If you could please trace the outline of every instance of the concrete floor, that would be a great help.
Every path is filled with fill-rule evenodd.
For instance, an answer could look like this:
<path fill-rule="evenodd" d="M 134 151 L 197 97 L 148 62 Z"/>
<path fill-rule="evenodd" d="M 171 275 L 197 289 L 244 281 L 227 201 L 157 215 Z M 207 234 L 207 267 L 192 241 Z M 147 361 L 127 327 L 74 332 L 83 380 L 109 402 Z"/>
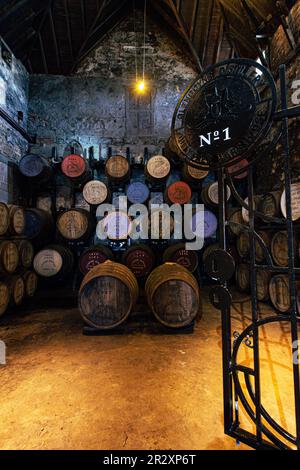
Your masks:
<path fill-rule="evenodd" d="M 245 445 L 237 445 L 235 441 L 223 435 L 220 314 L 205 301 L 203 307 L 203 315 L 193 335 L 159 335 L 140 333 L 118 336 L 87 337 L 82 335 L 82 321 L 76 309 L 38 309 L 21 314 L 11 314 L 2 319 L 0 327 L 0 339 L 7 343 L 7 366 L 0 366 L 0 449 L 7 449 L 247 449 Z M 268 381 L 276 384 L 275 397 L 268 409 L 275 413 L 286 424 L 292 417 L 292 408 L 286 412 L 288 396 L 279 397 L 278 392 L 283 387 L 285 392 L 285 375 L 279 381 L 274 366 L 277 362 L 279 372 L 290 372 L 290 367 L 283 362 L 287 359 L 284 355 L 288 345 L 283 337 L 286 333 L 272 329 L 264 333 L 267 349 L 263 355 L 270 375 Z M 234 308 L 235 326 L 240 332 L 247 319 L 249 305 L 237 303 Z M 247 363 L 250 354 L 248 350 L 242 360 Z M 249 420 L 245 419 L 245 425 L 253 429 Z M 272 392 L 267 391 L 265 396 L 270 397 Z"/>

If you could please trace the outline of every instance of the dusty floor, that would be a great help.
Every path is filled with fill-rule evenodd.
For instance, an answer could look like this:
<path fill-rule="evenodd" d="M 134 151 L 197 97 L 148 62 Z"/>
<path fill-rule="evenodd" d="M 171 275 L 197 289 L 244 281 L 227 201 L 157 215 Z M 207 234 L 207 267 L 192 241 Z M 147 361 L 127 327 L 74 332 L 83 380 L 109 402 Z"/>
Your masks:
<path fill-rule="evenodd" d="M 245 445 L 237 445 L 235 441 L 223 435 L 220 313 L 204 302 L 203 315 L 193 335 L 163 335 L 140 333 L 126 335 L 86 337 L 82 335 L 82 322 L 76 309 L 38 309 L 18 315 L 13 313 L 2 319 L 0 327 L 0 339 L 7 343 L 7 366 L 0 366 L 0 449 L 247 449 Z M 285 359 L 283 348 L 288 347 L 282 336 L 282 330 L 276 331 L 264 332 L 267 347 L 265 355 L 271 382 L 276 382 L 275 396 L 269 408 L 285 423 L 291 419 L 284 404 L 291 397 L 278 397 L 278 391 L 283 387 L 272 367 L 276 363 L 290 373 L 289 365 L 281 364 Z M 235 327 L 240 331 L 247 320 L 248 304 L 235 304 Z M 252 429 L 249 421 L 245 418 L 245 424 Z M 247 357 L 251 353 L 245 351 L 245 362 Z M 271 398 L 271 392 L 267 391 L 266 396 Z"/>

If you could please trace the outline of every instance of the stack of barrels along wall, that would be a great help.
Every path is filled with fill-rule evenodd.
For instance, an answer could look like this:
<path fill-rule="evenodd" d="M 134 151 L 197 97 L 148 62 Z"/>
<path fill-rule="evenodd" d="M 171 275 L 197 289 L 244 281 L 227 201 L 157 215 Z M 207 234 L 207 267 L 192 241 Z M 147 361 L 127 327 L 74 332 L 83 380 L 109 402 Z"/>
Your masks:
<path fill-rule="evenodd" d="M 129 269 L 142 288 L 154 269 L 165 263 L 174 263 L 184 269 L 179 272 L 199 275 L 199 252 L 186 250 L 184 233 L 177 239 L 178 224 L 171 214 L 169 232 L 165 228 L 165 217 L 169 216 L 169 211 L 159 210 L 150 215 L 146 222 L 146 236 L 135 240 L 134 231 L 142 229 L 128 214 L 117 208 L 115 213 L 101 213 L 100 208 L 103 203 L 114 203 L 118 195 L 127 196 L 128 205 L 143 204 L 149 207 L 153 204 L 184 205 L 190 203 L 204 202 L 206 207 L 204 215 L 206 248 L 216 240 L 218 202 L 216 198 L 217 187 L 207 170 L 200 170 L 182 163 L 172 144 L 173 152 L 172 158 L 165 153 L 148 156 L 138 165 L 132 165 L 128 156 L 111 153 L 105 161 L 95 161 L 74 150 L 64 156 L 60 164 L 53 165 L 42 156 L 31 154 L 25 155 L 20 163 L 20 171 L 26 181 L 31 183 L 36 193 L 36 203 L 25 209 L 26 225 L 26 232 L 36 249 L 33 265 L 36 273 L 44 280 L 45 289 L 53 289 L 50 281 L 54 281 L 53 285 L 59 285 L 61 280 L 65 280 L 64 285 L 79 289 L 82 281 L 93 271 L 108 261 L 123 265 Z M 193 213 L 190 229 L 198 231 L 199 213 Z M 180 291 L 184 297 L 191 288 L 186 288 Z M 94 327 L 102 328 L 101 323 L 94 322 Z M 192 323 L 194 316 L 193 312 L 188 319 Z M 99 238 L 104 231 L 106 239 Z M 178 325 L 185 324 L 178 318 Z"/>
<path fill-rule="evenodd" d="M 32 265 L 34 254 L 34 248 L 31 242 L 25 235 L 25 215 L 24 208 L 16 205 L 10 205 L 0 202 L 0 317 L 10 308 L 21 306 L 26 299 L 31 298 L 35 295 L 37 287 L 37 275 L 32 269 Z"/>

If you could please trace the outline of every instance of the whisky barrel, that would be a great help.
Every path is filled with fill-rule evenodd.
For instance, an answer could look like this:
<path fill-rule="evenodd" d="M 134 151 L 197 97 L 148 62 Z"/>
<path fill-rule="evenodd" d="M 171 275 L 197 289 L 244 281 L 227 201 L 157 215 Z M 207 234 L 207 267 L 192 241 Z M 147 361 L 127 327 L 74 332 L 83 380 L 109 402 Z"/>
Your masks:
<path fill-rule="evenodd" d="M 144 204 L 149 198 L 150 192 L 146 184 L 142 182 L 137 181 L 129 184 L 127 188 L 126 194 L 127 194 L 128 201 L 133 204 Z"/>
<path fill-rule="evenodd" d="M 46 243 L 51 238 L 53 230 L 54 224 L 52 216 L 50 213 L 44 210 L 35 208 L 25 209 L 25 235 L 28 239 L 40 242 L 41 243 Z"/>
<path fill-rule="evenodd" d="M 212 243 L 214 244 L 207 245 L 204 249 L 202 256 L 202 261 L 204 265 L 205 261 L 205 260 L 209 254 L 213 252 L 215 250 L 219 249 L 219 244 L 217 243 Z"/>
<path fill-rule="evenodd" d="M 257 263 L 261 263 L 265 261 L 265 254 L 263 250 L 263 249 L 258 241 L 257 240 L 255 244 L 256 254 L 256 259 Z M 269 232 L 265 231 L 258 231 L 257 234 L 261 237 L 269 251 L 271 244 L 271 236 Z"/>
<path fill-rule="evenodd" d="M 23 302 L 25 295 L 25 284 L 22 276 L 20 275 L 12 275 L 6 279 L 6 282 L 8 286 L 10 293 L 10 304 L 13 306 L 19 306 Z"/>
<path fill-rule="evenodd" d="M 75 182 L 80 182 L 84 181 L 87 177 L 89 173 L 89 168 L 88 163 L 83 156 L 75 154 L 72 154 L 65 156 L 62 162 L 61 166 L 61 170 L 64 175 L 70 179 Z"/>
<path fill-rule="evenodd" d="M 174 219 L 173 215 L 169 211 L 165 209 L 161 209 L 157 208 L 158 209 L 152 209 L 150 215 L 150 221 L 149 225 L 150 229 L 150 238 L 155 240 L 160 239 L 169 239 L 174 232 Z"/>
<path fill-rule="evenodd" d="M 200 305 L 200 297 L 198 283 L 192 274 L 182 266 L 175 263 L 165 263 L 157 268 L 151 273 L 146 282 L 145 289 L 148 303 L 159 322 L 168 327 L 175 328 L 180 328 L 190 324 L 198 314 Z"/>
<path fill-rule="evenodd" d="M 214 213 L 208 210 L 204 210 L 202 215 L 201 211 L 196 211 L 192 217 L 191 224 L 191 228 L 194 234 L 200 238 L 204 231 L 204 239 L 210 238 L 215 236 L 218 226 L 218 222 L 217 218 Z"/>
<path fill-rule="evenodd" d="M 248 224 L 249 224 L 249 210 L 244 207 L 242 207 L 242 217 L 245 223 Z M 254 210 L 258 210 L 256 209 L 259 208 L 260 203 L 261 199 L 261 196 L 260 195 L 256 195 L 255 197 L 254 195 Z M 246 198 L 244 202 L 248 205 L 248 198 Z"/>
<path fill-rule="evenodd" d="M 3 240 L 5 241 L 0 241 L 0 274 L 10 274 L 14 273 L 18 266 L 19 262 L 19 254 L 17 246 L 14 242 L 7 240 Z"/>
<path fill-rule="evenodd" d="M 78 300 L 80 313 L 87 324 L 98 329 L 108 329 L 115 328 L 126 320 L 137 301 L 138 295 L 138 286 L 137 281 L 133 273 L 124 265 L 110 261 L 107 261 L 95 267 L 84 277 L 79 292 Z"/>
<path fill-rule="evenodd" d="M 284 267 L 288 266 L 289 259 L 288 250 L 288 235 L 286 231 L 279 231 L 273 235 L 271 243 L 271 253 L 274 261 L 276 265 Z M 299 241 L 294 238 L 294 244 L 296 259 L 297 261 L 299 258 Z"/>
<path fill-rule="evenodd" d="M 170 173 L 171 167 L 169 160 L 165 156 L 159 155 L 155 155 L 150 158 L 147 163 L 145 169 L 145 175 L 148 180 L 153 183 L 160 182 L 165 182 L 168 177 Z"/>
<path fill-rule="evenodd" d="M 44 278 L 59 279 L 63 279 L 67 277 L 67 275 L 71 273 L 74 263 L 74 257 L 72 253 L 68 248 L 61 245 L 49 245 L 37 252 L 34 258 L 33 265 L 35 272 L 39 275 Z"/>
<path fill-rule="evenodd" d="M 52 174 L 52 169 L 47 159 L 40 155 L 34 154 L 28 154 L 24 155 L 21 159 L 19 163 L 19 170 L 23 176 L 27 178 L 33 184 L 37 183 L 39 184 L 47 182 L 50 178 Z"/>
<path fill-rule="evenodd" d="M 0 236 L 1 236 L 5 235 L 8 231 L 9 223 L 9 209 L 7 205 L 5 203 L 1 202 L 0 203 Z"/>
<path fill-rule="evenodd" d="M 202 190 L 201 194 L 201 198 L 204 204 L 210 206 L 216 207 L 219 203 L 219 195 L 218 190 L 219 192 L 218 182 L 215 182 L 205 186 Z M 226 185 L 227 196 L 227 201 L 229 200 L 231 196 L 231 192 L 230 187 Z"/>
<path fill-rule="evenodd" d="M 9 211 L 9 233 L 12 235 L 18 235 L 18 236 L 23 234 L 25 229 L 25 213 L 24 208 L 21 207 L 16 205 L 8 205 Z"/>
<path fill-rule="evenodd" d="M 10 301 L 10 291 L 6 282 L 2 281 L 0 281 L 0 317 L 5 313 L 9 305 Z"/>
<path fill-rule="evenodd" d="M 114 256 L 112 251 L 108 247 L 99 245 L 95 245 L 88 248 L 84 251 L 80 257 L 79 263 L 79 267 L 82 274 L 86 274 L 90 271 L 96 266 L 103 263 L 108 260 L 113 260 Z"/>
<path fill-rule="evenodd" d="M 96 232 L 98 239 L 102 240 L 107 238 L 111 240 L 123 240 L 127 239 L 131 232 L 132 227 L 132 223 L 126 212 L 120 211 L 113 211 L 106 215 L 103 219 L 99 221 L 96 228 Z"/>
<path fill-rule="evenodd" d="M 24 283 L 25 293 L 26 297 L 33 297 L 35 294 L 37 290 L 38 281 L 38 277 L 36 273 L 33 271 L 25 271 L 22 275 Z"/>
<path fill-rule="evenodd" d="M 268 301 L 269 299 L 269 284 L 271 276 L 269 272 L 261 270 L 257 270 L 257 299 L 262 302 Z"/>
<path fill-rule="evenodd" d="M 71 241 L 81 241 L 89 239 L 93 233 L 95 227 L 95 223 L 94 218 L 89 212 L 83 209 L 73 208 L 62 213 L 58 216 L 57 221 L 57 229 L 60 235 L 65 239 Z"/>
<path fill-rule="evenodd" d="M 247 177 L 248 175 L 248 168 L 249 164 L 248 160 L 244 159 L 243 159 L 235 163 L 229 167 L 228 168 L 228 174 L 234 178 L 236 180 L 241 180 Z"/>
<path fill-rule="evenodd" d="M 109 197 L 109 191 L 105 183 L 101 181 L 97 180 L 93 180 L 86 183 L 83 189 L 83 196 L 86 202 L 91 205 L 99 205 L 107 201 Z"/>
<path fill-rule="evenodd" d="M 163 262 L 169 262 L 176 263 L 186 268 L 191 273 L 195 272 L 198 266 L 198 252 L 191 250 L 185 250 L 185 243 L 181 243 L 169 246 L 163 253 Z"/>
<path fill-rule="evenodd" d="M 275 309 L 282 313 L 287 313 L 290 309 L 291 305 L 290 304 L 289 281 L 288 276 L 284 274 L 279 274 L 272 277 L 269 284 L 269 291 L 270 299 L 272 304 Z"/>
<path fill-rule="evenodd" d="M 129 163 L 127 159 L 121 155 L 114 155 L 109 158 L 106 162 L 105 167 L 105 171 L 106 175 L 112 182 L 116 183 L 120 183 L 125 182 L 129 179 L 130 175 L 130 167 Z"/>
<path fill-rule="evenodd" d="M 41 193 L 43 194 L 39 194 L 36 198 L 36 208 L 39 209 L 43 210 L 51 214 L 52 214 L 52 198 L 50 193 Z"/>
<path fill-rule="evenodd" d="M 19 258 L 21 266 L 27 269 L 31 267 L 34 255 L 34 249 L 32 244 L 29 240 L 21 239 L 13 239 L 14 243 L 17 245 L 19 254 Z"/>
<path fill-rule="evenodd" d="M 242 216 L 242 212 L 241 208 L 234 208 L 229 211 L 228 224 L 229 228 L 229 232 L 234 236 L 238 236 L 242 233 L 240 228 L 233 224 L 237 224 L 244 225 L 244 222 Z"/>
<path fill-rule="evenodd" d="M 295 221 L 299 219 L 300 217 L 300 183 L 293 183 L 291 186 L 291 200 L 292 216 L 292 220 Z M 286 200 L 285 189 L 282 193 L 280 203 L 281 211 L 283 215 L 286 219 L 287 216 L 286 209 Z"/>
<path fill-rule="evenodd" d="M 177 152 L 177 148 L 175 148 L 173 144 L 172 137 L 169 137 L 169 138 L 165 144 L 164 151 L 164 156 L 166 156 L 170 162 L 171 160 L 172 162 L 172 163 L 176 165 L 180 163 L 181 160 L 180 159 Z"/>
<path fill-rule="evenodd" d="M 153 268 L 155 261 L 155 256 L 153 251 L 146 245 L 138 244 L 140 245 L 135 245 L 129 248 L 124 254 L 122 258 L 123 263 L 130 269 L 137 278 L 145 278 L 149 275 Z"/>
<path fill-rule="evenodd" d="M 282 194 L 281 191 L 273 191 L 275 192 L 270 192 L 262 196 L 259 204 L 259 208 L 260 212 L 266 216 L 271 217 L 277 217 L 281 215 L 280 203 Z"/>
<path fill-rule="evenodd" d="M 200 169 L 194 167 L 185 163 L 184 163 L 182 171 L 182 176 L 184 180 L 185 181 L 193 185 L 197 184 L 201 184 L 206 177 L 207 177 L 209 173 L 208 169 L 207 171 Z"/>
<path fill-rule="evenodd" d="M 192 192 L 190 186 L 185 182 L 181 181 L 177 181 L 168 186 L 168 187 L 165 194 L 166 198 L 166 202 L 170 204 L 181 204 L 179 205 L 187 204 L 190 200 L 192 196 Z"/>
<path fill-rule="evenodd" d="M 250 274 L 249 265 L 241 263 L 237 266 L 236 271 L 235 279 L 236 281 L 236 285 L 239 291 L 248 293 L 250 290 Z"/>

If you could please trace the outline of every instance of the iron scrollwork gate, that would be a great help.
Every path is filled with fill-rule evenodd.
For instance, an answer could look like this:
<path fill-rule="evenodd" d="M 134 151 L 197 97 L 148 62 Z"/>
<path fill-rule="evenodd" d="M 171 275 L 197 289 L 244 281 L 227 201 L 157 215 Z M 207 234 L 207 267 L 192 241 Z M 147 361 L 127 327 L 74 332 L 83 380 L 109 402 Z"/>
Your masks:
<path fill-rule="evenodd" d="M 233 59 L 210 67 L 188 87 L 179 101 L 173 117 L 172 135 L 182 159 L 197 168 L 216 171 L 219 184 L 219 248 L 206 259 L 206 269 L 217 284 L 210 291 L 210 298 L 214 306 L 221 310 L 222 324 L 223 384 L 224 404 L 224 428 L 227 435 L 258 449 L 300 449 L 300 389 L 299 362 L 297 358 L 300 320 L 297 310 L 296 274 L 300 274 L 300 269 L 295 266 L 292 212 L 291 174 L 289 138 L 289 119 L 300 116 L 300 107 L 288 108 L 285 65 L 281 66 L 279 72 L 279 93 L 277 93 L 275 82 L 269 71 L 258 63 L 245 59 Z M 291 367 L 293 378 L 293 404 L 285 404 L 294 408 L 295 434 L 291 433 L 275 420 L 263 406 L 261 394 L 260 330 L 264 325 L 281 324 L 288 323 L 291 333 L 289 346 L 293 359 Z M 262 215 L 268 224 L 278 223 L 288 231 L 288 267 L 275 266 L 266 244 L 257 232 L 255 221 L 262 216 L 255 206 L 253 176 L 255 163 L 263 160 L 278 144 L 282 145 L 284 162 L 284 184 L 286 199 L 286 218 L 279 220 L 270 216 Z M 239 334 L 232 330 L 232 299 L 227 284 L 232 274 L 233 259 L 227 252 L 229 223 L 228 219 L 227 184 L 238 204 L 249 212 L 249 221 L 248 225 L 236 224 L 240 230 L 248 233 L 250 245 L 251 323 Z M 257 296 L 256 274 L 260 270 L 288 275 L 289 283 L 290 309 L 288 314 L 271 314 L 260 319 Z M 248 204 L 244 201 L 236 189 L 233 177 L 245 171 L 245 161 L 247 162 L 248 178 Z M 253 365 L 249 367 L 239 363 L 238 355 L 242 345 L 248 346 L 253 355 Z M 254 427 L 254 432 L 245 429 L 240 422 L 241 409 L 248 415 Z M 256 263 L 257 243 L 266 255 L 264 265 Z M 277 98 L 280 97 L 281 109 L 277 110 Z"/>

